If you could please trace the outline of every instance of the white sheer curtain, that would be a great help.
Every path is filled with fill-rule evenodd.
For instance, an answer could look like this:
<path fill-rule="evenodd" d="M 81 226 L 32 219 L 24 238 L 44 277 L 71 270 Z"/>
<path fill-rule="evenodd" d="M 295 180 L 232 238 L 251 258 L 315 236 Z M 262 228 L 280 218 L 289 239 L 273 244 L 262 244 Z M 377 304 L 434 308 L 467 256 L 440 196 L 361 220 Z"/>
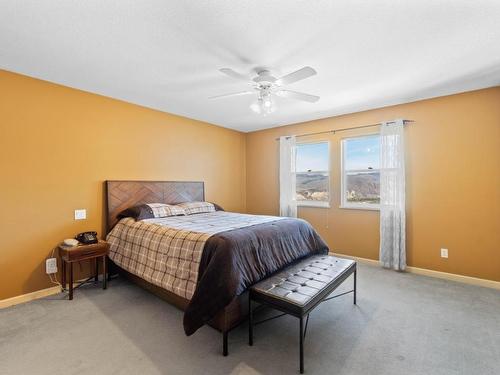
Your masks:
<path fill-rule="evenodd" d="M 296 140 L 295 136 L 282 136 L 280 139 L 280 167 L 279 171 L 280 175 L 280 216 L 297 217 L 297 206 L 295 198 L 296 182 L 295 170 Z"/>
<path fill-rule="evenodd" d="M 405 226 L 405 159 L 404 124 L 403 120 L 396 120 L 395 122 L 387 123 L 382 123 L 380 134 L 380 261 L 383 266 L 387 268 L 392 268 L 396 270 L 404 270 L 406 266 L 406 248 L 405 243 L 406 239 Z"/>

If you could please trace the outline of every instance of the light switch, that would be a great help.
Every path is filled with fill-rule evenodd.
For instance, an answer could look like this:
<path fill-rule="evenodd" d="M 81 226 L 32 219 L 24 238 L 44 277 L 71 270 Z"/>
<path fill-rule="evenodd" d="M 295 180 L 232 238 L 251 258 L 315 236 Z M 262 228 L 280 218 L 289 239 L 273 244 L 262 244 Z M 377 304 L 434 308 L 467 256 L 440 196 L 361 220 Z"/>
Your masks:
<path fill-rule="evenodd" d="M 78 209 L 74 211 L 74 219 L 77 220 L 81 220 L 86 219 L 86 209 Z"/>

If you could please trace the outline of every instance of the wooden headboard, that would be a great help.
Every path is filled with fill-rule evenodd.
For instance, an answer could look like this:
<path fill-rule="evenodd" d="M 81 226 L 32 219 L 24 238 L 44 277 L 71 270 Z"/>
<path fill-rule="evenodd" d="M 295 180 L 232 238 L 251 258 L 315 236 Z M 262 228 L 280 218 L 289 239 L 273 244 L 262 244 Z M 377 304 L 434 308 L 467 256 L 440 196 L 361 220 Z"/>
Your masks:
<path fill-rule="evenodd" d="M 117 215 L 125 209 L 139 204 L 150 203 L 160 203 L 175 204 L 190 201 L 204 201 L 204 182 L 159 181 L 128 181 L 106 181 L 107 207 L 107 221 L 106 226 L 108 233 L 117 222 Z"/>

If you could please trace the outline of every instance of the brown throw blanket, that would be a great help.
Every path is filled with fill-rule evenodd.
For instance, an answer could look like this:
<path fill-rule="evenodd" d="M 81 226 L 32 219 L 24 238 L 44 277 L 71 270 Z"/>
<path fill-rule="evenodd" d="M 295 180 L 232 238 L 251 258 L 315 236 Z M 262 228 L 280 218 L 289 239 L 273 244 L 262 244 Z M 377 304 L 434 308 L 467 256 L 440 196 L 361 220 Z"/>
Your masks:
<path fill-rule="evenodd" d="M 223 232 L 213 235 L 206 241 L 198 271 L 198 283 L 184 316 L 184 331 L 189 336 L 211 319 L 237 296 L 243 293 L 248 287 L 297 260 L 313 254 L 328 254 L 328 247 L 310 224 L 305 221 L 297 219 L 284 219 L 275 221 Z"/>

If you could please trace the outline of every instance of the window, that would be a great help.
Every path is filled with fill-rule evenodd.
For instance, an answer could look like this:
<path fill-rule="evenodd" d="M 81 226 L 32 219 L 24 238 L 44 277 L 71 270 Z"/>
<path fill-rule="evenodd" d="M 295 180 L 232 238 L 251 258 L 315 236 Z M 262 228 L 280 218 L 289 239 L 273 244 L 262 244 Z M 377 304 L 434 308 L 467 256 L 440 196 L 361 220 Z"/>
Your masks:
<path fill-rule="evenodd" d="M 355 137 L 342 140 L 342 190 L 341 207 L 346 208 L 379 209 L 380 201 L 380 143 L 380 139 L 379 135 L 371 135 L 369 136 Z"/>
<path fill-rule="evenodd" d="M 329 162 L 329 142 L 317 142 L 315 143 L 307 143 L 297 144 L 296 149 L 296 198 L 298 205 L 310 206 L 329 207 L 330 193 Z"/>

